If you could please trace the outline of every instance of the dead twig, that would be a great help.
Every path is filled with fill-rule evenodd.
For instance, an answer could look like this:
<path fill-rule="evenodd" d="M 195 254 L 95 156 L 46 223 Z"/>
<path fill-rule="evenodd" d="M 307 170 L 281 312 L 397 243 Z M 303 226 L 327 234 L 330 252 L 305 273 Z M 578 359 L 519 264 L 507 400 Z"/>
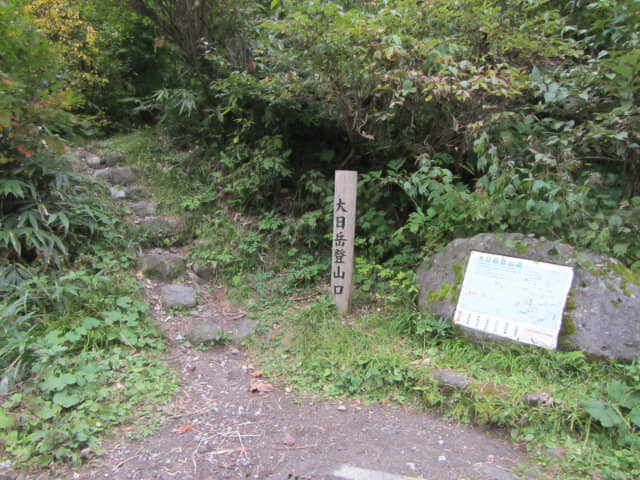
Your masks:
<path fill-rule="evenodd" d="M 218 436 L 225 437 L 237 436 L 242 438 L 249 437 L 260 437 L 263 435 L 261 434 L 243 434 L 241 435 L 237 432 L 232 432 L 234 433 L 224 434 L 217 434 Z"/>
<path fill-rule="evenodd" d="M 242 436 L 240 435 L 239 431 L 236 431 L 241 447 L 241 450 L 246 460 L 248 457 L 246 450 L 246 449 L 242 440 Z"/>
<path fill-rule="evenodd" d="M 260 421 L 249 421 L 241 423 L 234 424 L 231 426 L 236 427 L 248 425 L 257 424 L 266 423 L 266 420 L 262 420 Z"/>
<path fill-rule="evenodd" d="M 197 473 L 197 462 L 196 457 L 200 448 L 205 440 L 205 438 L 204 438 L 202 439 L 201 439 L 196 448 L 193 452 L 191 456 L 192 461 L 194 470 L 194 478 L 196 477 Z"/>
<path fill-rule="evenodd" d="M 242 449 L 238 447 L 239 448 L 221 450 L 207 453 L 209 455 L 221 455 L 225 454 L 234 453 L 241 451 Z"/>
<path fill-rule="evenodd" d="M 278 450 L 298 450 L 310 448 L 314 448 L 318 446 L 317 444 L 309 444 L 311 445 L 306 445 L 294 447 L 290 447 L 278 448 Z"/>
<path fill-rule="evenodd" d="M 189 412 L 170 416 L 169 419 L 176 419 L 194 415 L 208 411 L 217 408 L 213 406 L 209 406 L 192 412 Z"/>
<path fill-rule="evenodd" d="M 118 464 L 116 465 L 116 469 L 120 469 L 123 465 L 132 460 L 138 457 L 140 453 L 143 449 L 143 447 L 141 447 L 135 454 L 125 459 Z"/>

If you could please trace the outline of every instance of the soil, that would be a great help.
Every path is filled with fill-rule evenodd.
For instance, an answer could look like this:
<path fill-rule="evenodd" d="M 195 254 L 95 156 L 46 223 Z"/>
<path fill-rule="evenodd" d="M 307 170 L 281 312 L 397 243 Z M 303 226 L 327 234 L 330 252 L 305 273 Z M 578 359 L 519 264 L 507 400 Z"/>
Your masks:
<path fill-rule="evenodd" d="M 398 480 L 402 479 L 457 480 L 469 479 L 506 480 L 544 477 L 544 471 L 532 467 L 525 453 L 512 444 L 504 435 L 491 429 L 449 423 L 432 414 L 412 411 L 397 405 L 375 403 L 363 404 L 356 400 L 332 401 L 322 400 L 288 389 L 280 388 L 277 382 L 260 376 L 260 365 L 255 364 L 249 352 L 236 344 L 222 345 L 203 350 L 195 348 L 183 340 L 187 326 L 200 318 L 215 318 L 227 332 L 245 315 L 225 303 L 220 289 L 201 289 L 199 306 L 192 311 L 177 314 L 163 310 L 158 297 L 160 284 L 141 278 L 145 286 L 146 297 L 154 305 L 152 313 L 166 335 L 166 357 L 180 379 L 179 390 L 163 411 L 162 425 L 155 433 L 141 440 L 133 440 L 127 434 L 132 427 L 122 427 L 112 439 L 105 442 L 103 455 L 76 469 L 70 468 L 31 475 L 19 475 L 17 480 L 55 478 L 70 479 L 267 479 L 330 480 L 345 479 Z"/>

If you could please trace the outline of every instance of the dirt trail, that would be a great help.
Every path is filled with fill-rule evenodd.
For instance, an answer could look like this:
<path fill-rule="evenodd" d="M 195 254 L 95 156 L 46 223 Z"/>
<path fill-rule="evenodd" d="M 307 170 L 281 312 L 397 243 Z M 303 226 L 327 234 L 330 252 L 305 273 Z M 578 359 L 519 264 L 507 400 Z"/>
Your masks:
<path fill-rule="evenodd" d="M 82 467 L 28 478 L 111 479 L 203 479 L 394 480 L 418 478 L 433 480 L 461 480 L 466 479 L 507 480 L 542 477 L 542 471 L 523 468 L 526 456 L 505 438 L 489 429 L 450 424 L 432 414 L 411 412 L 398 406 L 377 404 L 364 405 L 356 401 L 318 401 L 296 392 L 282 390 L 275 382 L 273 391 L 250 392 L 250 386 L 256 383 L 271 384 L 269 380 L 250 375 L 260 369 L 239 346 L 227 345 L 201 351 L 180 340 L 193 316 L 227 317 L 227 327 L 240 317 L 203 290 L 198 310 L 175 315 L 164 310 L 157 301 L 158 284 L 146 280 L 147 299 L 156 304 L 152 312 L 166 333 L 167 357 L 180 378 L 180 389 L 165 410 L 163 424 L 157 432 L 142 441 L 128 440 L 125 427 L 105 447 L 105 453 Z"/>
<path fill-rule="evenodd" d="M 198 308 L 178 313 L 165 311 L 157 294 L 162 284 L 141 277 L 146 298 L 152 305 L 151 313 L 165 333 L 167 349 L 165 353 L 180 380 L 180 389 L 163 411 L 163 421 L 159 430 L 143 440 L 132 440 L 127 435 L 129 427 L 122 427 L 111 440 L 105 442 L 103 455 L 76 469 L 69 467 L 35 475 L 20 474 L 17 480 L 54 478 L 67 479 L 205 479 L 392 480 L 415 479 L 442 480 L 514 480 L 522 478 L 547 478 L 542 470 L 524 466 L 528 459 L 503 436 L 489 429 L 447 423 L 433 414 L 410 412 L 398 406 L 377 404 L 364 405 L 356 401 L 318 401 L 297 392 L 285 391 L 269 380 L 252 376 L 259 368 L 238 345 L 221 346 L 206 350 L 197 349 L 182 340 L 189 325 L 201 320 L 213 319 L 228 332 L 244 316 L 223 303 L 213 289 L 200 288 Z M 80 148 L 76 153 L 85 159 L 77 168 L 86 170 L 85 163 L 92 159 L 97 166 L 102 160 Z M 251 384 L 263 382 L 256 390 L 272 390 L 250 392 Z M 188 279 L 183 283 L 195 285 Z"/>

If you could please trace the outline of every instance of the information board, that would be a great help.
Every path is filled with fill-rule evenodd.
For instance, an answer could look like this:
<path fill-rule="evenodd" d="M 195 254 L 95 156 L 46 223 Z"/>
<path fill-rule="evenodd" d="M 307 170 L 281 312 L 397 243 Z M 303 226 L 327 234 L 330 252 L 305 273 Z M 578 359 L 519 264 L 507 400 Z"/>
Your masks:
<path fill-rule="evenodd" d="M 556 348 L 564 309 L 573 278 L 573 269 L 569 267 L 494 254 L 472 251 L 470 256 L 454 316 L 454 322 L 465 327 L 529 344 L 536 345 L 551 349 Z"/>

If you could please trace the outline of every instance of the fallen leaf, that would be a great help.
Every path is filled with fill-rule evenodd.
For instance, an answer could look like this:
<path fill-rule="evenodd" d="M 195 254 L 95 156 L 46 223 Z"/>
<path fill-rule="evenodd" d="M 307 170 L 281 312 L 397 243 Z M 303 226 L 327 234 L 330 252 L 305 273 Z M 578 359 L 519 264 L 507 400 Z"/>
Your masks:
<path fill-rule="evenodd" d="M 183 434 L 192 429 L 192 424 L 188 423 L 181 426 L 178 430 L 178 434 Z"/>
<path fill-rule="evenodd" d="M 274 390 L 274 388 L 272 384 L 263 382 L 255 382 L 250 385 L 249 390 L 251 392 L 270 392 Z"/>
<path fill-rule="evenodd" d="M 216 300 L 220 300 L 223 299 L 227 292 L 228 291 L 224 288 L 221 288 L 216 290 L 215 295 Z"/>
<path fill-rule="evenodd" d="M 293 446 L 294 445 L 296 441 L 295 438 L 288 433 L 285 433 L 285 434 L 282 440 L 282 443 L 289 446 Z"/>
<path fill-rule="evenodd" d="M 261 377 L 264 374 L 263 369 L 257 369 L 259 370 L 255 370 L 249 373 L 249 375 L 255 378 Z"/>

